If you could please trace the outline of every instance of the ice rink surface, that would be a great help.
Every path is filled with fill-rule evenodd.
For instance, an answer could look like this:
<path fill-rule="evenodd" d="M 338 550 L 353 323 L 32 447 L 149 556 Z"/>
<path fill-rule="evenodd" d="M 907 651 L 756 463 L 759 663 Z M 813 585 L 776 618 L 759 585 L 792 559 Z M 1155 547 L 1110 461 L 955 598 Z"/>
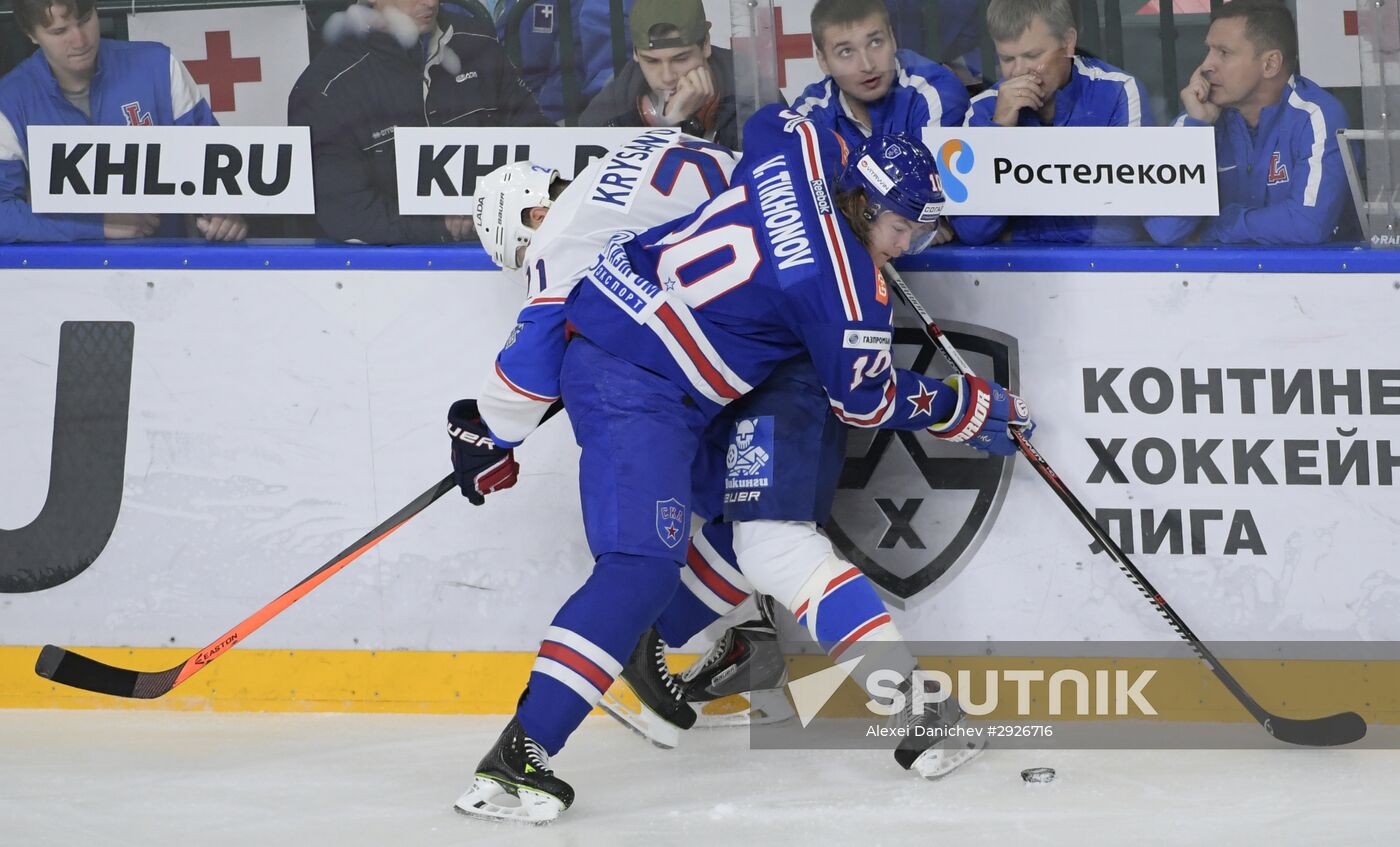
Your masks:
<path fill-rule="evenodd" d="M 592 716 L 553 764 L 579 793 L 575 806 L 546 828 L 469 820 L 451 810 L 478 760 L 504 725 L 504 717 L 0 710 L 0 845 L 207 847 L 437 847 L 441 845 L 558 845 L 564 847 L 799 845 L 930 845 L 934 847 L 1069 845 L 1262 845 L 1395 845 L 1400 831 L 1400 751 L 1278 749 L 1262 751 L 989 751 L 942 782 L 926 783 L 898 769 L 888 754 L 869 751 L 749 751 L 746 729 L 691 731 L 674 752 L 654 749 L 608 718 Z M 1056 767 L 1059 778 L 1048 786 L 1022 783 L 1020 769 L 1040 765 Z"/>

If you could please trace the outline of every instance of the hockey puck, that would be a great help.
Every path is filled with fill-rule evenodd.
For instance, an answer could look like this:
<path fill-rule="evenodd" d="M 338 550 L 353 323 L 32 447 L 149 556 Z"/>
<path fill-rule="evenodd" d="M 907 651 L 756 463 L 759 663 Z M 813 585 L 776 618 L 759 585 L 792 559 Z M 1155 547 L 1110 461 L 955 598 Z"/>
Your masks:
<path fill-rule="evenodd" d="M 1022 770 L 1021 777 L 1026 783 L 1031 784 L 1050 783 L 1055 779 L 1056 773 L 1053 768 L 1045 767 L 1036 767 Z"/>

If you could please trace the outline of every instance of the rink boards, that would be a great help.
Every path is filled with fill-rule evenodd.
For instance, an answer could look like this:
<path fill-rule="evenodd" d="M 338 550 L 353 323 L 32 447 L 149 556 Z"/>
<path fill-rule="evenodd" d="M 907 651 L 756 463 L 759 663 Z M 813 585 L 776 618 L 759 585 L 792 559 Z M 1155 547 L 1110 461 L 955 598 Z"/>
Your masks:
<path fill-rule="evenodd" d="M 151 669 L 172 666 L 288 588 L 449 471 L 443 418 L 452 399 L 474 395 L 513 322 L 521 291 L 474 251 L 321 250 L 249 247 L 130 257 L 5 247 L 0 278 L 0 593 L 0 706 L 111 705 L 48 686 L 30 672 L 40 644 L 95 648 L 105 660 Z M 1383 256 L 1325 251 L 1245 252 L 953 250 L 907 264 L 906 279 L 977 367 L 1021 389 L 1040 424 L 1035 444 L 1199 635 L 1210 641 L 1259 642 L 1258 660 L 1277 642 L 1323 642 L 1316 655 L 1283 654 L 1351 675 L 1347 642 L 1400 640 L 1400 497 L 1400 342 L 1394 334 L 1400 267 Z M 190 707 L 496 712 L 510 708 L 546 620 L 587 574 L 570 431 L 561 417 L 519 449 L 521 484 L 477 509 L 453 493 L 160 703 Z M 886 591 L 905 637 L 922 641 L 1153 641 L 1173 635 L 1024 462 L 1008 464 L 913 437 L 856 437 L 835 521 L 847 551 Z M 945 373 L 912 324 L 901 324 L 895 351 L 903 364 Z"/>

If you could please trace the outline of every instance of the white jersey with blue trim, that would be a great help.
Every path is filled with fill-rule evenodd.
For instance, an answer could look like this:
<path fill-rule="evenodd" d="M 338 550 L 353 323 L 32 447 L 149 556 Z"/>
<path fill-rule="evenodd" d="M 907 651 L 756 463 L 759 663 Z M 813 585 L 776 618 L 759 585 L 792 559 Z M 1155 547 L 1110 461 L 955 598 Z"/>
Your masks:
<path fill-rule="evenodd" d="M 656 128 L 640 134 L 583 170 L 555 201 L 528 247 L 522 264 L 528 296 L 482 390 L 478 408 L 496 441 L 506 445 L 519 444 L 536 428 L 549 405 L 559 398 L 559 373 L 565 346 L 564 305 L 570 292 L 619 230 L 643 230 L 691 214 L 706 201 L 725 190 L 738 159 L 730 149 L 682 134 L 675 128 Z"/>
<path fill-rule="evenodd" d="M 871 257 L 836 207 L 831 187 L 845 160 L 846 145 L 831 129 L 821 129 L 810 120 L 776 105 L 763 108 L 744 127 L 745 151 L 728 189 L 690 216 L 641 233 L 617 235 L 575 292 L 565 313 L 580 335 L 617 357 L 670 378 L 711 414 L 753 389 L 781 362 L 804 352 L 810 355 L 837 417 L 854 426 L 920 429 L 948 418 L 955 403 L 955 392 L 940 382 L 891 365 L 892 313 L 890 294 Z"/>

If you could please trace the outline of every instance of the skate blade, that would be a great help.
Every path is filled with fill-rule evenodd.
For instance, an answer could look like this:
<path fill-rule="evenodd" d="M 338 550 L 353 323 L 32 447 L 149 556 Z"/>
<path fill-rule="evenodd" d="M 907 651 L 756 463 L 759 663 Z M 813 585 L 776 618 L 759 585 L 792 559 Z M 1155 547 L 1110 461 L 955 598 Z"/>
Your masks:
<path fill-rule="evenodd" d="M 956 746 L 946 750 L 943 746 L 931 748 L 919 756 L 912 765 L 912 770 L 927 780 L 938 780 L 980 755 L 985 749 L 985 741 L 978 739 L 958 739 Z"/>
<path fill-rule="evenodd" d="M 521 786 L 512 786 L 479 775 L 474 778 L 472 786 L 454 803 L 454 809 L 464 815 L 484 819 L 538 825 L 548 824 L 557 819 L 565 807 L 559 799 L 548 794 Z"/>
<path fill-rule="evenodd" d="M 792 718 L 795 713 L 785 697 L 764 698 L 765 702 L 761 705 L 756 704 L 748 695 L 738 694 L 707 702 L 691 704 L 697 708 L 697 720 L 693 728 L 707 729 L 764 725 L 778 723 Z"/>
<path fill-rule="evenodd" d="M 673 749 L 679 744 L 680 730 L 641 703 L 626 683 L 619 679 L 603 696 L 598 705 L 606 712 L 656 747 L 663 749 Z"/>

